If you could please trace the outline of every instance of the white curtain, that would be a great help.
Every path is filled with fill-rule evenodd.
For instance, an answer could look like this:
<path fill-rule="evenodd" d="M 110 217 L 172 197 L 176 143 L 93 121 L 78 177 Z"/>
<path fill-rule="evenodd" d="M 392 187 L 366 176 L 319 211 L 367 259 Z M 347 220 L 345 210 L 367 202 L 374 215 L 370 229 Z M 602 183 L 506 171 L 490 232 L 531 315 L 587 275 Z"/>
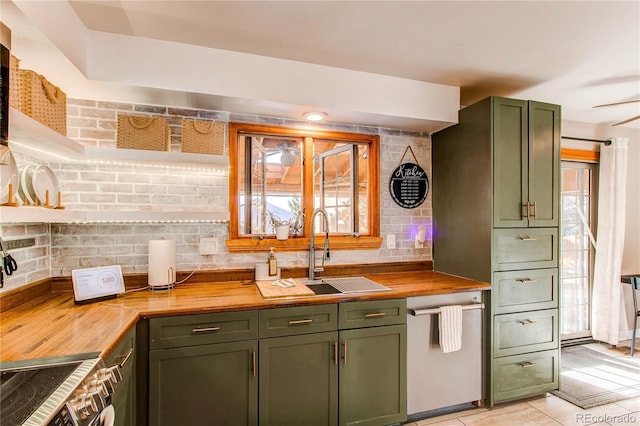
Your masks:
<path fill-rule="evenodd" d="M 628 138 L 613 138 L 609 146 L 603 145 L 600 152 L 600 165 L 598 199 L 598 220 L 593 290 L 592 317 L 592 330 L 593 338 L 616 346 L 619 340 L 621 301 L 621 287 L 620 280 L 625 227 L 626 178 L 627 174 Z"/>

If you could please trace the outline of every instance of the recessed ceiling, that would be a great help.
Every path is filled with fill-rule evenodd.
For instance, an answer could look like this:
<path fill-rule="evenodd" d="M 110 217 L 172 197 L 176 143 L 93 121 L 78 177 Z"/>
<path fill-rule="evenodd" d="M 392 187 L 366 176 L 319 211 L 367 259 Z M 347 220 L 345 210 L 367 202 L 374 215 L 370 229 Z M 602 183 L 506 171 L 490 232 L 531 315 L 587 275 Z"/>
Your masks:
<path fill-rule="evenodd" d="M 588 123 L 611 124 L 640 114 L 640 103 L 593 109 L 595 105 L 640 99 L 640 1 L 540 1 L 534 2 L 438 1 L 139 1 L 68 1 L 87 30 L 223 50 L 404 79 L 460 87 L 460 105 L 467 105 L 492 94 L 562 104 L 563 119 Z M 29 51 L 37 46 L 19 46 L 26 62 L 32 61 Z M 381 123 L 390 127 L 403 127 L 402 118 L 390 124 L 381 117 Z M 211 105 L 234 108 L 235 104 L 219 99 Z M 216 98 L 209 93 L 198 102 Z M 638 128 L 640 123 L 636 121 L 624 126 Z M 25 2 L 15 1 L 19 9 Z M 124 57 L 120 67 L 128 66 Z M 272 106 L 277 116 L 279 106 Z M 157 91 L 148 91 L 157 97 Z"/>

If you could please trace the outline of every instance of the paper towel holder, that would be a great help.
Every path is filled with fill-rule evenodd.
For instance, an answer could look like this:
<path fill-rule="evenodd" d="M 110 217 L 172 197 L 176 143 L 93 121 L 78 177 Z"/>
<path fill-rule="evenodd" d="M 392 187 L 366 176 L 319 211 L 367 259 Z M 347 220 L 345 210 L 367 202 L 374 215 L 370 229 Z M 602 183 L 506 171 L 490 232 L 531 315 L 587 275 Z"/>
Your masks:
<path fill-rule="evenodd" d="M 149 290 L 154 291 L 162 291 L 169 290 L 175 288 L 176 284 L 175 280 L 174 279 L 175 275 L 174 271 L 172 267 L 167 268 L 167 280 L 168 284 L 149 284 Z"/>
<path fill-rule="evenodd" d="M 149 264 L 148 287 L 150 291 L 163 291 L 173 289 L 176 284 L 175 257 L 175 240 L 167 240 L 163 238 L 159 240 L 153 240 L 149 241 Z M 151 268 L 159 260 L 160 264 Z"/>

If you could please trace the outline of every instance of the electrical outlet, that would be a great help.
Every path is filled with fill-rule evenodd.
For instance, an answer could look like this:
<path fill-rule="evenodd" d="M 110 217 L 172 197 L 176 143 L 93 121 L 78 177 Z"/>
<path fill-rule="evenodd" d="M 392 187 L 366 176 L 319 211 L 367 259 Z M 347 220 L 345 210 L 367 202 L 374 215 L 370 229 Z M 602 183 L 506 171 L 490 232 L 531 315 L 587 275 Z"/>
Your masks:
<path fill-rule="evenodd" d="M 395 235 L 393 234 L 388 234 L 386 238 L 387 249 L 395 249 L 396 247 L 396 242 Z"/>
<path fill-rule="evenodd" d="M 424 248 L 424 243 L 426 239 L 426 227 L 424 226 L 418 226 L 418 231 L 415 237 L 415 248 Z"/>
<path fill-rule="evenodd" d="M 217 253 L 217 238 L 200 238 L 199 247 L 199 255 L 212 255 Z"/>

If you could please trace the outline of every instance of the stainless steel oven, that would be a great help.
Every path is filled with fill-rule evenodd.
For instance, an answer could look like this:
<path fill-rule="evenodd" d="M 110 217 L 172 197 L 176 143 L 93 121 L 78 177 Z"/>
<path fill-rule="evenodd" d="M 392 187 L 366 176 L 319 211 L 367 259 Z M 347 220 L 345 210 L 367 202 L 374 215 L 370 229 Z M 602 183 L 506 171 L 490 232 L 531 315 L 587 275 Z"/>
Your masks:
<path fill-rule="evenodd" d="M 114 410 L 111 404 L 111 396 L 122 377 L 118 365 L 107 368 L 102 360 L 95 354 L 84 354 L 72 356 L 13 362 L 0 364 L 0 421 L 3 426 L 25 425 L 30 426 L 55 425 L 88 426 L 100 425 L 113 426 L 115 418 Z"/>

